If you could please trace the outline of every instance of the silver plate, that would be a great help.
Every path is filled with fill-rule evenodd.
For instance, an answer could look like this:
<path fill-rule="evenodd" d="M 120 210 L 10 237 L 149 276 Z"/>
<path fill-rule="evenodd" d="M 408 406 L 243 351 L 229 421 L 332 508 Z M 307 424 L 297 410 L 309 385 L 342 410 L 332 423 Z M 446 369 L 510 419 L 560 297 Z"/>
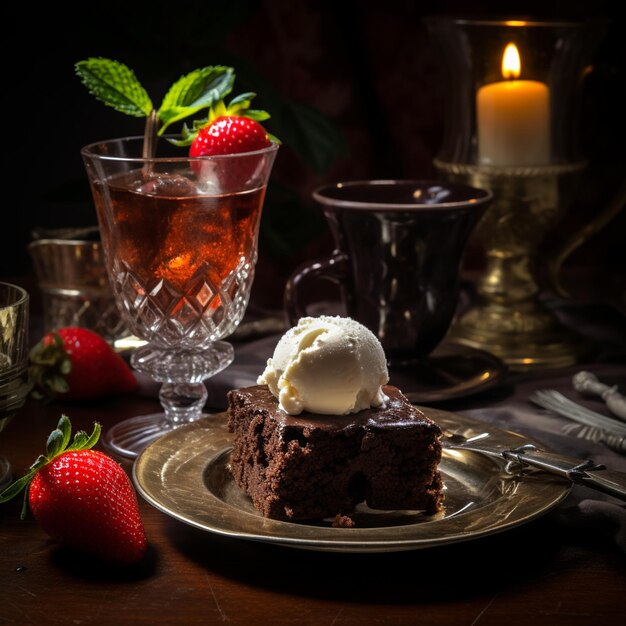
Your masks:
<path fill-rule="evenodd" d="M 320 520 L 319 524 L 283 522 L 264 518 L 254 509 L 249 499 L 233 482 L 228 467 L 232 441 L 226 427 L 226 415 L 221 413 L 175 430 L 148 446 L 137 459 L 133 467 L 133 478 L 139 492 L 153 506 L 174 518 L 198 528 L 225 536 L 311 550 L 345 552 L 385 552 L 420 549 L 469 540 L 503 531 L 535 519 L 560 503 L 570 491 L 569 481 L 542 473 L 518 475 L 507 474 L 499 463 L 473 452 L 445 450 L 440 466 L 446 488 L 444 511 L 433 516 L 426 516 L 416 511 L 376 511 L 362 506 L 355 512 L 355 528 L 333 528 L 329 520 Z M 501 430 L 461 415 L 427 408 L 422 409 L 444 429 L 462 433 L 467 436 L 488 432 L 491 444 L 521 445 L 532 441 L 520 435 Z"/>

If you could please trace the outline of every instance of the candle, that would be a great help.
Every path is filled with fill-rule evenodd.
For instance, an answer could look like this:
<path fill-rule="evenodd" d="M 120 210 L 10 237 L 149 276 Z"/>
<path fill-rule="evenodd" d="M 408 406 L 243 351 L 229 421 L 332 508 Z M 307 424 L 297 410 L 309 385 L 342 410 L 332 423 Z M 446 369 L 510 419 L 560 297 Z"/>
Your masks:
<path fill-rule="evenodd" d="M 521 61 L 516 46 L 510 42 L 504 51 L 502 63 L 502 76 L 506 80 L 482 86 L 477 93 L 478 160 L 480 164 L 504 166 L 529 165 L 539 165 L 549 163 L 550 157 L 549 91 L 545 83 L 532 80 L 520 80 L 521 70 Z"/>

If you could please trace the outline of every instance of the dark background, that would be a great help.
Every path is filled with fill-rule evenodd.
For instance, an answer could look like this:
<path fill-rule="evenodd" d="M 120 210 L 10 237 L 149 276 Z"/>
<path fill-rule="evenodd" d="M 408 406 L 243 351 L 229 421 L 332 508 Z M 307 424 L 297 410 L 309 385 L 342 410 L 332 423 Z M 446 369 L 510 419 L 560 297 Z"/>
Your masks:
<path fill-rule="evenodd" d="M 444 90 L 441 66 L 421 20 L 435 14 L 493 17 L 608 18 L 612 22 L 595 58 L 596 70 L 585 86 L 581 127 L 583 149 L 589 161 L 580 192 L 562 228 L 570 231 L 597 213 L 626 181 L 625 133 L 626 101 L 626 31 L 616 16 L 618 2 L 416 2 L 396 0 L 354 2 L 301 0 L 154 2 L 98 2 L 65 8 L 56 5 L 35 9 L 25 2 L 5 16 L 4 60 L 5 70 L 3 137 L 6 182 L 0 240 L 0 276 L 7 277 L 33 274 L 26 248 L 33 229 L 96 224 L 96 219 L 79 150 L 92 141 L 143 133 L 143 119 L 127 117 L 103 105 L 90 96 L 73 72 L 74 62 L 90 56 L 108 56 L 132 67 L 157 105 L 170 84 L 183 74 L 203 65 L 229 64 L 237 70 L 234 94 L 253 89 L 259 94 L 254 104 L 273 113 L 267 127 L 284 141 L 275 166 L 262 225 L 259 262 L 253 298 L 264 304 L 278 303 L 286 277 L 299 263 L 330 250 L 330 239 L 323 220 L 309 198 L 312 189 L 326 181 L 381 177 L 436 178 L 432 162 L 442 139 Z M 599 274 L 623 276 L 626 253 L 626 221 L 623 213 L 575 253 L 568 263 Z"/>

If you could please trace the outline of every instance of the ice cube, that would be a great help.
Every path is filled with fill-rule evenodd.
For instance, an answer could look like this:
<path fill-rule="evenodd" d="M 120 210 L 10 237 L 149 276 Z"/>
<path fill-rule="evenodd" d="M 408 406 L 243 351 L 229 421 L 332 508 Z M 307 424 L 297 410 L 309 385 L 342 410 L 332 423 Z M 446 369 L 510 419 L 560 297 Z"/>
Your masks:
<path fill-rule="evenodd" d="M 220 195 L 222 187 L 220 183 L 221 169 L 221 165 L 220 161 L 215 161 L 207 160 L 200 162 L 194 162 L 193 166 L 197 176 L 196 180 L 198 188 L 198 192 L 205 195 Z"/>
<path fill-rule="evenodd" d="M 185 197 L 197 195 L 199 192 L 194 182 L 185 176 L 177 173 L 157 172 L 146 174 L 136 187 L 136 191 L 146 194 L 169 197 Z"/>

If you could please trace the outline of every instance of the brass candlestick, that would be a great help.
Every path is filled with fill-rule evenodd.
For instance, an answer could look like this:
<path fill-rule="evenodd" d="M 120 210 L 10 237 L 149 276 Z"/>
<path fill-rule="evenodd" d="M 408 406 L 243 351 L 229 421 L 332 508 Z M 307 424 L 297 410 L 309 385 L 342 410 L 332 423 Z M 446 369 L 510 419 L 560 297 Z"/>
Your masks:
<path fill-rule="evenodd" d="M 540 300 L 536 250 L 546 234 L 559 223 L 565 212 L 564 189 L 571 184 L 573 176 L 582 169 L 583 164 L 521 168 L 493 168 L 477 166 L 461 166 L 436 160 L 436 165 L 446 178 L 469 181 L 475 186 L 492 190 L 495 200 L 475 230 L 475 238 L 486 254 L 486 266 L 476 286 L 479 302 L 454 324 L 448 336 L 456 342 L 489 351 L 502 359 L 515 371 L 543 367 L 563 367 L 577 362 L 588 350 L 589 346 L 577 334 L 562 326 L 556 317 Z"/>
<path fill-rule="evenodd" d="M 438 45 L 447 71 L 445 140 L 434 163 L 445 179 L 491 190 L 495 198 L 476 229 L 475 238 L 485 252 L 486 266 L 476 286 L 478 301 L 452 326 L 449 337 L 457 342 L 494 353 L 515 370 L 568 366 L 582 359 L 589 346 L 574 332 L 562 326 L 554 314 L 541 302 L 537 251 L 548 232 L 556 228 L 567 210 L 572 190 L 586 164 L 578 145 L 578 92 L 590 67 L 591 53 L 602 36 L 605 25 L 594 22 L 532 22 L 517 20 L 467 20 L 444 17 L 429 18 L 426 24 Z"/>

